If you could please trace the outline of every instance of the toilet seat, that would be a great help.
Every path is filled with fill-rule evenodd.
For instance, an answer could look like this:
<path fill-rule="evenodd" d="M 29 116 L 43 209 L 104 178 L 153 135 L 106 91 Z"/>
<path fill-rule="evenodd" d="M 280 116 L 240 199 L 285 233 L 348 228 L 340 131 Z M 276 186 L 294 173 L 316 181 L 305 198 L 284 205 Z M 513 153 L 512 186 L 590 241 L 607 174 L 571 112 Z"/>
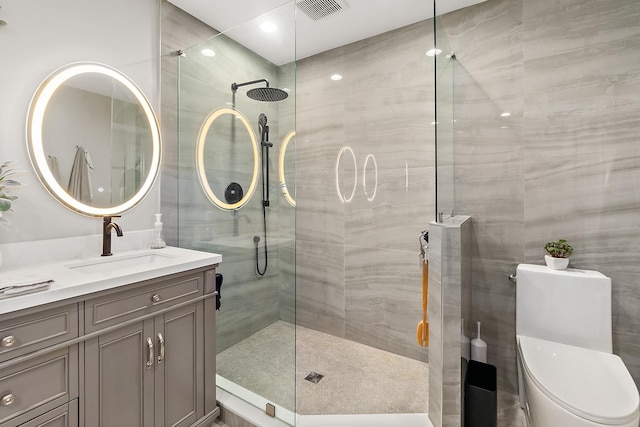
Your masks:
<path fill-rule="evenodd" d="M 640 398 L 634 382 L 621 359 L 617 355 L 567 345 L 525 336 L 518 336 L 518 346 L 523 368 L 534 383 L 547 397 L 559 406 L 579 417 L 601 424 L 610 425 L 624 424 L 637 419 L 640 403 Z"/>

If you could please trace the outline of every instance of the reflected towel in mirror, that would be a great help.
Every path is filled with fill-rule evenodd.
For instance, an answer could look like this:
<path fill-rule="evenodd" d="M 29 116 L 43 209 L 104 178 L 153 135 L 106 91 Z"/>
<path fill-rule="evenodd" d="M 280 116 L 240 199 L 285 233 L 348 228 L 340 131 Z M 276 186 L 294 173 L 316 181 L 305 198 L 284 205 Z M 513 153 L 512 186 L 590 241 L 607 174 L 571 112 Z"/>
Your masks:
<path fill-rule="evenodd" d="M 93 193 L 91 179 L 91 173 L 93 170 L 93 163 L 87 150 L 78 146 L 76 152 L 71 171 L 67 190 L 69 194 L 79 201 L 86 204 L 90 203 L 93 198 Z"/>
<path fill-rule="evenodd" d="M 50 169 L 52 174 L 56 180 L 57 182 L 61 182 L 60 176 L 59 165 L 57 157 L 49 155 L 47 158 L 48 165 Z"/>

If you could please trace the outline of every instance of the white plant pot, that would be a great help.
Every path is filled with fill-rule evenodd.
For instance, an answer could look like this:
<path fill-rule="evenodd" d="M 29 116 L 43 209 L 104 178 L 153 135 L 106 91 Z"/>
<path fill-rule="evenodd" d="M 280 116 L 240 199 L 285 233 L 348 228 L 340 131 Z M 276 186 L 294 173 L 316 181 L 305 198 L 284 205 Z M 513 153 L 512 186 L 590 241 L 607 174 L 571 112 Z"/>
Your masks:
<path fill-rule="evenodd" d="M 563 270 L 567 268 L 569 263 L 569 258 L 556 258 L 549 255 L 545 255 L 545 260 L 547 267 L 548 267 L 555 270 Z"/>

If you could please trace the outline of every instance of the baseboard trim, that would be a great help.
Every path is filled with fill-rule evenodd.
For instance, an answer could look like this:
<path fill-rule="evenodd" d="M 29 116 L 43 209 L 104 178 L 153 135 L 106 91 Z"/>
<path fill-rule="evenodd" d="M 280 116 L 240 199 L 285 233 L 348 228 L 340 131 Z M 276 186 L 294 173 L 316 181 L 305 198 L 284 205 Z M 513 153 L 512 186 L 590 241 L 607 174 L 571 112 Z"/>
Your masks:
<path fill-rule="evenodd" d="M 215 409 L 192 425 L 192 427 L 211 427 L 215 421 L 219 416 L 221 411 L 219 407 L 216 407 Z"/>

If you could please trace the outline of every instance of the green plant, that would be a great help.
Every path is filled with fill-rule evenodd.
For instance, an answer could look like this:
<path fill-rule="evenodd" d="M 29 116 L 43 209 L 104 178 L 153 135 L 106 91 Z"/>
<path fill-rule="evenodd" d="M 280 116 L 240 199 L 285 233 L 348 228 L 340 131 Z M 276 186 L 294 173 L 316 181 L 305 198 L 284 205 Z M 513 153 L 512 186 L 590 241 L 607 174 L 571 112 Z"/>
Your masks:
<path fill-rule="evenodd" d="M 14 193 L 23 184 L 14 178 L 22 172 L 15 167 L 16 161 L 8 161 L 0 165 L 0 225 L 7 225 L 11 223 L 3 216 L 3 212 L 13 212 L 13 205 L 18 196 Z"/>
<path fill-rule="evenodd" d="M 565 239 L 560 239 L 557 241 L 552 241 L 548 242 L 544 245 L 544 249 L 548 252 L 549 255 L 555 258 L 569 258 L 573 251 L 573 248 L 568 243 Z"/>

